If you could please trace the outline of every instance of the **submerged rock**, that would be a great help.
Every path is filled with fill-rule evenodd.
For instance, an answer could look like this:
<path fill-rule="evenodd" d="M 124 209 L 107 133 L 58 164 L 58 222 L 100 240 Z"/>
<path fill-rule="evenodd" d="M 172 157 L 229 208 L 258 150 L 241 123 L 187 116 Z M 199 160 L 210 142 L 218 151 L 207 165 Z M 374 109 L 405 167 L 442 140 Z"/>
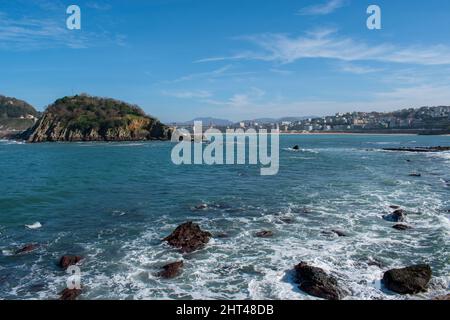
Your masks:
<path fill-rule="evenodd" d="M 81 289 L 69 289 L 67 288 L 60 292 L 60 300 L 76 300 L 77 298 L 77 297 L 81 295 L 82 291 Z"/>
<path fill-rule="evenodd" d="M 396 210 L 391 214 L 382 216 L 384 217 L 382 218 L 387 221 L 396 222 L 404 222 L 406 218 L 406 214 L 404 210 L 400 209 Z"/>
<path fill-rule="evenodd" d="M 280 221 L 286 224 L 291 224 L 295 223 L 295 219 L 290 217 L 282 217 L 281 216 Z"/>
<path fill-rule="evenodd" d="M 296 151 L 300 150 L 300 147 L 298 145 L 295 145 L 295 147 L 294 145 L 292 149 L 294 150 L 298 150 Z"/>
<path fill-rule="evenodd" d="M 419 173 L 412 173 L 408 175 L 411 177 L 419 177 L 423 176 Z"/>
<path fill-rule="evenodd" d="M 174 278 L 179 275 L 184 264 L 184 262 L 182 261 L 178 261 L 166 265 L 162 267 L 163 270 L 158 274 L 160 277 L 168 279 Z"/>
<path fill-rule="evenodd" d="M 410 229 L 412 229 L 412 227 L 404 224 L 397 224 L 393 226 L 394 229 L 402 231 Z"/>
<path fill-rule="evenodd" d="M 272 231 L 268 230 L 265 230 L 258 232 L 254 235 L 257 237 L 262 238 L 266 238 L 273 237 L 274 233 Z"/>
<path fill-rule="evenodd" d="M 209 241 L 212 236 L 210 232 L 202 231 L 198 225 L 192 222 L 188 222 L 183 224 L 178 227 L 167 237 L 162 240 L 167 241 L 171 246 L 175 247 L 180 248 L 182 252 L 187 253 L 195 251 L 205 246 Z"/>
<path fill-rule="evenodd" d="M 405 147 L 399 148 L 385 148 L 382 150 L 386 151 L 390 151 L 409 152 L 425 153 L 430 152 L 441 152 L 450 151 L 450 147 L 446 146 L 439 146 L 435 147 L 421 147 L 403 148 Z"/>
<path fill-rule="evenodd" d="M 385 272 L 383 278 L 383 282 L 386 288 L 397 293 L 402 294 L 414 294 L 426 291 L 432 275 L 432 271 L 430 266 L 426 264 L 420 264 L 422 265 L 417 265 L 399 269 L 393 269 Z"/>
<path fill-rule="evenodd" d="M 65 255 L 63 256 L 62 256 L 59 262 L 59 266 L 64 269 L 66 269 L 70 266 L 75 265 L 80 262 L 83 258 L 80 256 Z"/>
<path fill-rule="evenodd" d="M 199 211 L 208 209 L 208 205 L 204 203 L 197 205 L 193 208 L 195 211 Z"/>
<path fill-rule="evenodd" d="M 339 300 L 344 297 L 345 294 L 343 290 L 339 288 L 337 280 L 332 276 L 328 275 L 323 269 L 317 267 L 311 266 L 304 262 L 302 262 L 295 266 L 295 270 L 296 276 L 295 282 L 299 284 L 299 288 L 309 294 L 317 297 L 329 300 Z"/>
<path fill-rule="evenodd" d="M 15 251 L 15 255 L 24 254 L 31 252 L 39 248 L 40 246 L 37 244 L 28 244 L 23 247 Z"/>
<path fill-rule="evenodd" d="M 332 232 L 338 236 L 341 237 L 347 237 L 348 235 L 343 231 L 335 229 L 331 230 L 331 232 Z"/>
<path fill-rule="evenodd" d="M 223 233 L 219 233 L 215 235 L 215 238 L 220 238 L 222 239 L 229 238 L 229 234 L 222 232 Z"/>

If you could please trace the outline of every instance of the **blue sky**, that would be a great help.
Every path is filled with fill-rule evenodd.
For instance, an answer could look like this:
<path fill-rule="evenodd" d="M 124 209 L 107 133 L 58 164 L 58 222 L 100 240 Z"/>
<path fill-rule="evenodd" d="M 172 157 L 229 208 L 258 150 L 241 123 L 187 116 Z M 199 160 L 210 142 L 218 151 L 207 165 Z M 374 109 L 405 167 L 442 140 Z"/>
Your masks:
<path fill-rule="evenodd" d="M 235 120 L 265 117 L 320 115 L 349 111 L 386 111 L 406 107 L 419 107 L 425 105 L 450 105 L 450 2 L 446 0 L 413 1 L 399 0 L 295 0 L 130 0 L 124 1 L 0 0 L 0 93 L 26 100 L 41 110 L 59 97 L 83 92 L 95 95 L 112 97 L 140 105 L 145 111 L 165 121 L 181 121 L 200 116 L 211 116 Z M 367 8 L 371 4 L 380 5 L 382 12 L 382 30 L 368 30 L 366 26 Z M 66 29 L 66 9 L 71 3 L 81 7 L 82 30 Z"/>

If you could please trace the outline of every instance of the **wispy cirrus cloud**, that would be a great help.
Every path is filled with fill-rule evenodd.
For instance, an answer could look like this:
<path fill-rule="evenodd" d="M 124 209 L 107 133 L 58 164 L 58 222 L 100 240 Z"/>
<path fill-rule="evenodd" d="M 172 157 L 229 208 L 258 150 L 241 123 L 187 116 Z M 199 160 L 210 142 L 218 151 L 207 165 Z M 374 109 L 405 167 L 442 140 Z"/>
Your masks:
<path fill-rule="evenodd" d="M 85 6 L 91 9 L 93 9 L 103 11 L 107 11 L 112 9 L 112 7 L 110 4 L 93 1 L 92 1 L 85 3 Z"/>
<path fill-rule="evenodd" d="M 327 2 L 306 7 L 299 10 L 298 15 L 327 15 L 332 13 L 338 9 L 343 7 L 348 4 L 348 0 L 328 0 Z"/>
<path fill-rule="evenodd" d="M 102 30 L 93 31 L 77 30 L 68 30 L 66 26 L 65 19 L 59 16 L 55 16 L 53 12 L 38 18 L 27 16 L 12 17 L 3 12 L 0 12 L 0 49 L 11 51 L 26 51 L 56 48 L 66 48 L 81 49 L 108 45 L 125 46 L 127 37 L 122 34 L 113 34 L 108 31 Z M 46 5 L 46 2 L 39 2 L 40 6 Z"/>
<path fill-rule="evenodd" d="M 254 87 L 253 87 L 245 92 L 233 94 L 232 96 L 225 100 L 205 99 L 201 102 L 207 103 L 213 105 L 222 106 L 235 107 L 239 108 L 244 107 L 256 105 L 260 103 L 260 99 L 264 97 L 266 93 L 264 90 Z"/>
<path fill-rule="evenodd" d="M 188 99 L 199 98 L 203 99 L 212 97 L 212 93 L 210 91 L 204 90 L 197 90 L 193 91 L 165 91 L 161 92 L 165 95 L 181 99 Z"/>
<path fill-rule="evenodd" d="M 229 64 L 214 70 L 210 71 L 194 73 L 188 74 L 180 77 L 173 80 L 165 81 L 165 83 L 176 83 L 195 80 L 205 79 L 211 81 L 219 78 L 228 77 L 233 77 L 249 75 L 254 74 L 254 72 L 243 72 L 233 71 L 233 64 Z"/>
<path fill-rule="evenodd" d="M 82 35 L 75 36 L 61 23 L 54 19 L 38 19 L 28 18 L 12 19 L 5 14 L 0 12 L 0 48 L 4 49 L 21 50 L 32 50 L 37 48 L 54 46 L 56 43 L 73 48 L 82 48 L 86 47 L 86 38 Z"/>
<path fill-rule="evenodd" d="M 350 63 L 344 63 L 339 66 L 339 70 L 346 73 L 350 73 L 358 75 L 362 75 L 372 73 L 380 72 L 384 70 L 385 69 L 370 67 L 371 66 L 358 65 Z"/>
<path fill-rule="evenodd" d="M 287 34 L 273 33 L 268 33 L 245 36 L 240 37 L 236 39 L 249 43 L 255 46 L 255 50 L 244 52 L 238 55 L 202 59 L 201 61 L 220 61 L 241 59 L 244 60 L 258 60 L 278 63 L 283 64 L 288 64 L 303 59 L 315 58 L 330 59 L 345 61 L 372 61 L 424 65 L 446 65 L 450 64 L 450 47 L 444 44 L 421 46 L 417 45 L 404 47 L 388 43 L 385 43 L 373 45 L 361 40 L 356 40 L 350 37 L 340 37 L 337 33 L 337 29 L 320 29 L 308 32 L 300 36 L 291 36 Z"/>

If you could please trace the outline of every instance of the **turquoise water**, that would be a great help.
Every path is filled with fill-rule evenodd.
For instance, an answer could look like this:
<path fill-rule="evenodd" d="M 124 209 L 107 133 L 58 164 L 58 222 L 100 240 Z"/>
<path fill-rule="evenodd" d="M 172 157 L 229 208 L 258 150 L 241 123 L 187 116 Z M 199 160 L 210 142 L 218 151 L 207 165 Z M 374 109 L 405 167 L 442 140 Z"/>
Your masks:
<path fill-rule="evenodd" d="M 429 292 L 414 298 L 428 298 L 448 291 L 450 281 L 449 222 L 450 196 L 450 153 L 414 154 L 379 151 L 384 147 L 450 145 L 450 137 L 394 136 L 293 135 L 281 137 L 280 170 L 277 176 L 260 176 L 258 166 L 175 166 L 170 162 L 171 142 L 128 143 L 22 144 L 0 141 L 0 299 L 54 299 L 65 286 L 67 276 L 56 264 L 62 254 L 80 254 L 86 258 L 81 265 L 83 292 L 82 299 L 315 299 L 298 290 L 291 280 L 289 270 L 300 261 L 308 261 L 331 272 L 349 292 L 348 299 L 409 299 L 385 291 L 378 281 L 389 268 L 424 262 L 430 263 L 434 274 Z M 205 249 L 185 256 L 160 241 L 178 225 L 191 219 L 213 234 L 226 233 L 228 238 L 214 238 Z M 382 220 L 381 215 L 390 212 L 389 205 L 400 205 L 408 211 L 408 222 L 414 229 L 401 232 L 391 228 L 393 223 Z M 186 260 L 182 276 L 172 280 L 161 280 L 155 274 L 163 264 L 180 259 Z M 40 249 L 25 255 L 13 255 L 14 250 L 28 243 L 40 243 Z M 261 239 L 254 237 L 254 233 L 266 229 L 274 231 L 274 238 Z M 344 230 L 349 236 L 340 238 L 326 232 L 332 229 Z M 42 227 L 33 231 L 24 226 L 40 221 Z M 296 143 L 304 149 L 300 153 L 289 150 Z M 208 209 L 199 211 L 193 208 L 202 203 L 208 204 Z M 420 172 L 423 177 L 409 177 L 411 172 Z"/>

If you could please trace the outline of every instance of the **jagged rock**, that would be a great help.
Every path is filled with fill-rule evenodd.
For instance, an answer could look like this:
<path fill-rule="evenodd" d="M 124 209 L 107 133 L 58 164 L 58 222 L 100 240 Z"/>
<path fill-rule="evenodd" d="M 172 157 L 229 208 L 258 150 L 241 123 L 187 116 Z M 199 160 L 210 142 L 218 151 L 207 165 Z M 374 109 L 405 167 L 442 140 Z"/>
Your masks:
<path fill-rule="evenodd" d="M 65 255 L 66 256 L 62 256 L 59 262 L 59 266 L 64 269 L 66 269 L 70 266 L 75 265 L 83 259 L 81 256 L 77 256 Z"/>
<path fill-rule="evenodd" d="M 202 231 L 198 225 L 192 222 L 188 222 L 177 227 L 173 233 L 167 237 L 162 240 L 167 241 L 170 245 L 181 249 L 182 252 L 187 253 L 195 251 L 205 246 L 209 241 L 212 236 L 210 232 Z"/>
<path fill-rule="evenodd" d="M 273 237 L 273 235 L 274 235 L 272 231 L 268 230 L 264 230 L 259 232 L 258 232 L 254 235 L 257 237 L 262 238 L 266 238 Z"/>
<path fill-rule="evenodd" d="M 393 269 L 385 272 L 383 278 L 383 282 L 386 288 L 397 293 L 404 294 L 414 294 L 426 291 L 432 275 L 432 271 L 430 266 L 426 264 L 422 264 L 399 269 Z"/>
<path fill-rule="evenodd" d="M 81 295 L 82 291 L 81 289 L 69 289 L 67 288 L 60 292 L 60 300 L 76 300 L 77 298 L 77 297 Z"/>
<path fill-rule="evenodd" d="M 413 228 L 409 226 L 404 224 L 397 224 L 393 226 L 394 229 L 402 231 L 410 229 L 411 229 Z"/>
<path fill-rule="evenodd" d="M 339 300 L 345 296 L 344 291 L 340 288 L 339 288 L 337 280 L 332 276 L 328 275 L 323 269 L 317 267 L 311 266 L 304 262 L 302 262 L 295 266 L 295 273 L 296 275 L 295 282 L 299 284 L 299 288 L 303 291 L 313 296 L 329 300 Z"/>
<path fill-rule="evenodd" d="M 21 254 L 25 254 L 33 251 L 39 248 L 40 246 L 37 244 L 28 244 L 23 247 L 15 251 L 16 256 L 17 255 Z"/>
<path fill-rule="evenodd" d="M 400 209 L 396 210 L 391 214 L 382 216 L 384 217 L 382 218 L 387 221 L 396 222 L 404 222 L 406 218 L 406 214 L 404 210 Z"/>
<path fill-rule="evenodd" d="M 184 262 L 182 261 L 177 261 L 179 262 L 174 262 L 166 265 L 162 267 L 163 270 L 158 274 L 160 277 L 168 279 L 174 278 L 179 275 L 184 264 Z"/>

